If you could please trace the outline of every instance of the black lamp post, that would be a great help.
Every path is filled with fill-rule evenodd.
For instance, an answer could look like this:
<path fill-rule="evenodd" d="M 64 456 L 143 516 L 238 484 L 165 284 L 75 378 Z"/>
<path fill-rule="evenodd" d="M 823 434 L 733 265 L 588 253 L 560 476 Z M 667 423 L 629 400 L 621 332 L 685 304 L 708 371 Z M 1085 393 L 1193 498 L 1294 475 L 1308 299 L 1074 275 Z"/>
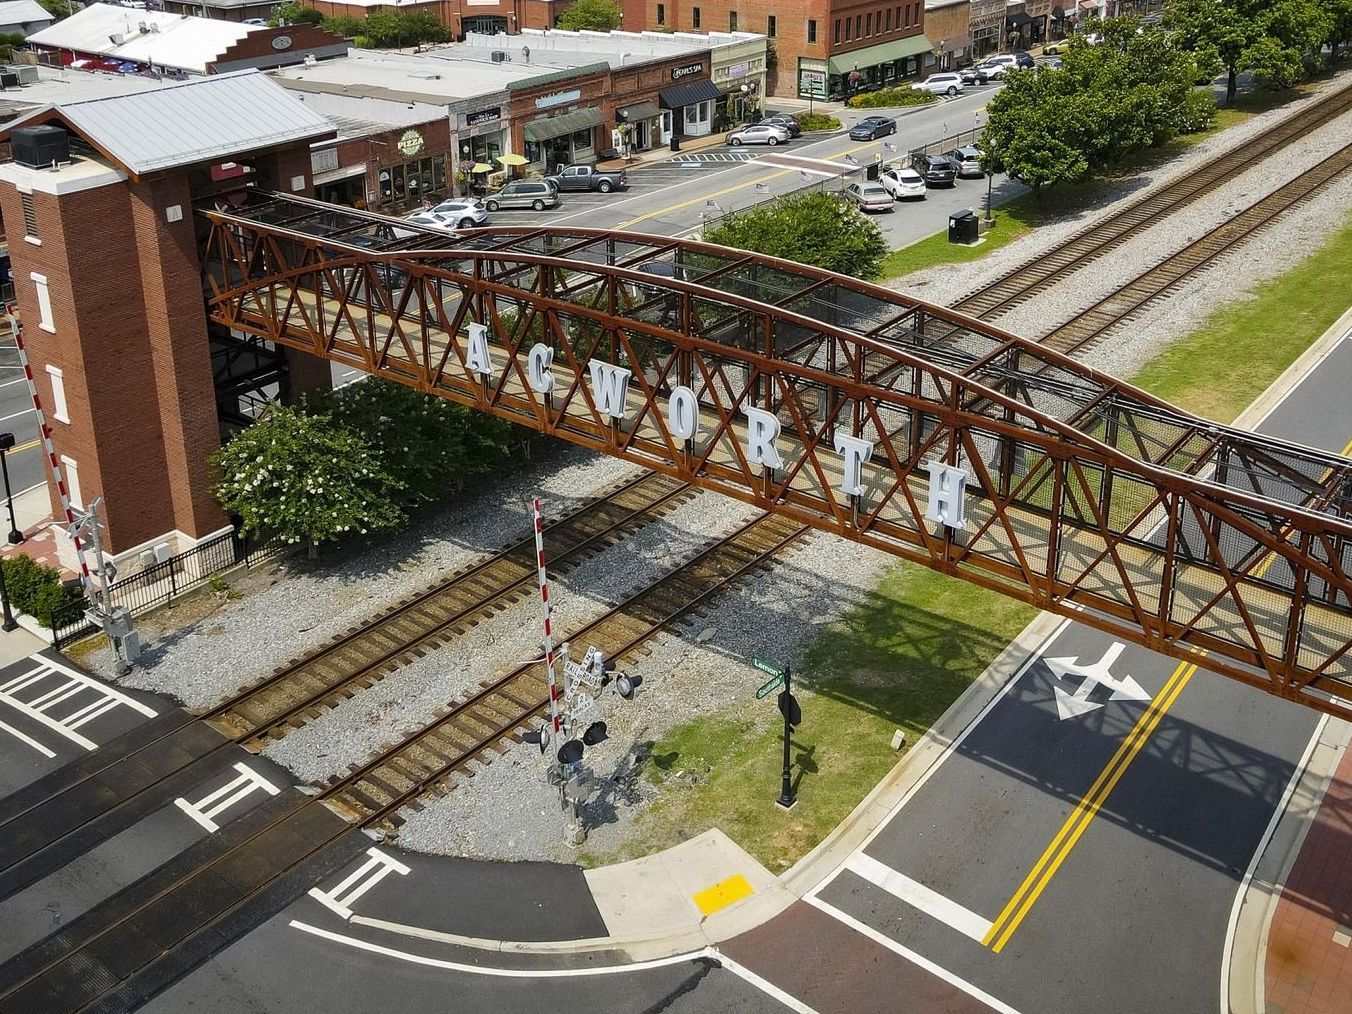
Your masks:
<path fill-rule="evenodd" d="M 3 567 L 0 565 L 0 611 L 2 609 L 3 621 L 0 625 L 0 630 L 7 632 L 15 630 L 18 625 L 13 616 L 10 603 Z"/>
<path fill-rule="evenodd" d="M 6 452 L 15 446 L 16 438 L 12 432 L 1 432 L 0 437 L 0 473 L 2 473 L 11 528 L 8 535 L 8 543 L 13 544 L 18 544 L 25 541 L 25 537 L 17 527 L 10 481 L 8 473 Z"/>

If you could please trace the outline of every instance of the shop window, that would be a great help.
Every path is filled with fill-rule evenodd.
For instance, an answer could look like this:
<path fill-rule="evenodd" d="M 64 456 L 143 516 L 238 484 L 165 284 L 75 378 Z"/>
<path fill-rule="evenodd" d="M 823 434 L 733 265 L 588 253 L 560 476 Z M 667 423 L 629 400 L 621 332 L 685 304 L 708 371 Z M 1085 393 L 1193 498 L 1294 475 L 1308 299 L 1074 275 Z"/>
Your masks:
<path fill-rule="evenodd" d="M 382 201 L 395 202 L 420 199 L 424 196 L 443 189 L 446 184 L 444 155 L 437 155 L 382 169 L 379 174 Z"/>
<path fill-rule="evenodd" d="M 47 364 L 46 371 L 48 372 L 52 390 L 52 396 L 53 418 L 60 422 L 69 424 L 68 409 L 62 369 Z"/>
<path fill-rule="evenodd" d="M 776 16 L 770 14 L 767 18 L 767 26 L 766 31 L 767 37 L 773 38 L 777 36 L 777 29 Z"/>
<path fill-rule="evenodd" d="M 659 2 L 656 6 L 656 24 L 659 26 L 665 26 L 665 5 Z"/>
<path fill-rule="evenodd" d="M 817 39 L 817 21 L 809 19 L 807 23 L 807 41 L 810 43 L 816 43 Z"/>
<path fill-rule="evenodd" d="M 475 136 L 468 139 L 466 143 L 461 144 L 462 161 L 472 164 L 476 162 L 494 165 L 498 164 L 496 160 L 502 153 L 502 131 Z"/>
<path fill-rule="evenodd" d="M 701 102 L 683 107 L 685 124 L 690 127 L 709 123 L 710 107 L 710 102 Z"/>
<path fill-rule="evenodd" d="M 738 28 L 738 21 L 737 12 L 733 11 L 729 11 L 729 32 L 736 32 Z"/>
<path fill-rule="evenodd" d="M 593 130 L 589 128 L 573 132 L 572 139 L 572 146 L 575 152 L 579 150 L 592 148 L 593 144 Z"/>
<path fill-rule="evenodd" d="M 692 27 L 696 29 L 701 28 L 701 13 L 699 7 L 692 7 Z"/>

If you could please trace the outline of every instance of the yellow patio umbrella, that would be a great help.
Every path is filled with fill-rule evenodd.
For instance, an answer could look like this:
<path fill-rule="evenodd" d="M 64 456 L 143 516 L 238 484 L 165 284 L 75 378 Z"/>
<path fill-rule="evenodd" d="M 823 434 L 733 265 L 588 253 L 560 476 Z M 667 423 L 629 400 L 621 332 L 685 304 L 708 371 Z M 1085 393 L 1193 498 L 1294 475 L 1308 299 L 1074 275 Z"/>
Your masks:
<path fill-rule="evenodd" d="M 489 165 L 489 164 L 476 162 L 469 168 L 469 172 L 474 173 L 486 173 L 493 170 L 493 166 Z"/>
<path fill-rule="evenodd" d="M 512 153 L 496 156 L 496 161 L 503 165 L 510 166 L 519 166 L 528 164 L 528 160 L 523 155 Z"/>

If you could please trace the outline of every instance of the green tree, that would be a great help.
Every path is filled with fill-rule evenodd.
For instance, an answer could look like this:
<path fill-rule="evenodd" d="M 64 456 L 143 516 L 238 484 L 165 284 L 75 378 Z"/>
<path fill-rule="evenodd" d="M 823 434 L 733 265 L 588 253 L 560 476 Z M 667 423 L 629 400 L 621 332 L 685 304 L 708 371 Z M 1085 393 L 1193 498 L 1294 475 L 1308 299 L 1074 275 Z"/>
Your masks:
<path fill-rule="evenodd" d="M 1330 46 L 1330 64 L 1338 59 L 1340 49 L 1352 41 L 1352 0 L 1322 0 L 1328 18 L 1329 28 L 1325 42 Z"/>
<path fill-rule="evenodd" d="M 878 226 L 855 207 L 830 194 L 812 192 L 787 197 L 773 204 L 762 205 L 737 214 L 705 234 L 706 242 L 770 255 L 867 280 L 877 278 L 888 249 Z"/>
<path fill-rule="evenodd" d="M 1101 27 L 1102 41 L 1093 47 L 1076 36 L 1066 49 L 1061 70 L 1044 68 L 1009 74 L 1005 88 L 991 101 L 987 128 L 982 142 L 988 169 L 1007 172 L 1031 186 L 1037 195 L 1046 186 L 1081 179 L 1094 169 L 1118 160 L 1129 153 L 1164 143 L 1179 133 L 1198 130 L 1210 123 L 1215 107 L 1210 95 L 1194 88 L 1199 72 L 1195 55 L 1181 47 L 1169 32 L 1142 27 L 1136 18 L 1106 20 Z"/>
<path fill-rule="evenodd" d="M 293 408 L 274 407 L 261 419 L 232 438 L 212 459 L 223 477 L 213 491 L 225 510 L 240 517 L 245 531 L 275 533 L 290 542 L 306 542 L 313 557 L 320 542 L 399 525 L 405 517 L 396 500 L 402 489 L 360 437 L 337 425 L 325 414 L 308 415 Z"/>
<path fill-rule="evenodd" d="M 306 5 L 298 0 L 289 0 L 277 7 L 269 20 L 269 24 L 274 27 L 292 25 L 320 25 L 324 19 L 322 14 L 313 8 Z"/>
<path fill-rule="evenodd" d="M 621 27 L 621 6 L 614 0 L 575 0 L 557 20 L 556 27 L 571 31 L 589 30 L 603 32 L 611 31 Z"/>
<path fill-rule="evenodd" d="M 449 40 L 449 31 L 433 14 L 426 12 L 403 12 L 384 9 L 369 15 L 362 24 L 358 34 L 366 37 L 368 45 L 377 48 L 413 46 L 428 42 L 443 42 Z"/>
<path fill-rule="evenodd" d="M 58 21 L 70 16 L 75 11 L 70 0 L 38 0 L 41 6 Z"/>
<path fill-rule="evenodd" d="M 1334 16 L 1325 0 L 1174 0 L 1167 9 L 1168 24 L 1176 31 L 1183 47 L 1214 56 L 1227 73 L 1226 101 L 1229 105 L 1236 95 L 1238 74 L 1249 70 L 1272 87 L 1286 87 L 1298 80 L 1308 60 L 1312 60 L 1333 29 Z"/>
<path fill-rule="evenodd" d="M 513 443 L 513 428 L 509 422 L 385 379 L 373 378 L 348 386 L 319 399 L 314 408 L 331 415 L 333 423 L 359 438 L 370 450 L 383 470 L 402 484 L 401 499 L 412 504 L 438 501 L 459 492 L 476 476 L 487 472 L 507 455 Z"/>

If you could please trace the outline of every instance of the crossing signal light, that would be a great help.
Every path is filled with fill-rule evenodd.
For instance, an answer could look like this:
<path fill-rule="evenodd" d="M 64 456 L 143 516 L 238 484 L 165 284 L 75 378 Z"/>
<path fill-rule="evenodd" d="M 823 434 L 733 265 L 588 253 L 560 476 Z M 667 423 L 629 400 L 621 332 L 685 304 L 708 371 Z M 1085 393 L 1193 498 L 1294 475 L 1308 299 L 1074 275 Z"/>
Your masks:
<path fill-rule="evenodd" d="M 587 746 L 594 746 L 607 740 L 607 724 L 603 721 L 598 721 L 591 724 L 585 731 L 582 738 L 583 743 Z"/>

